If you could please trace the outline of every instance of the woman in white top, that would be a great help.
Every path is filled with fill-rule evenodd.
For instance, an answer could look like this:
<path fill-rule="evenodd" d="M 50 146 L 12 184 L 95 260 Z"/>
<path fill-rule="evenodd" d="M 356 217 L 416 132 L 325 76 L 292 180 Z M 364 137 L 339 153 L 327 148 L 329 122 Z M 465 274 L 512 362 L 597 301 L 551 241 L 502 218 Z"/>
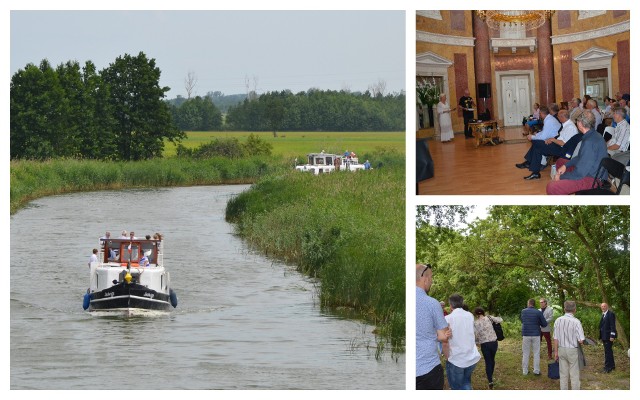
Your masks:
<path fill-rule="evenodd" d="M 437 106 L 437 113 L 439 117 L 440 133 L 442 142 L 447 142 L 453 140 L 454 136 L 451 119 L 450 112 L 456 109 L 451 109 L 446 99 L 446 94 L 440 94 L 440 101 Z"/>
<path fill-rule="evenodd" d="M 473 314 L 475 315 L 474 328 L 476 343 L 480 344 L 482 353 L 485 359 L 485 365 L 486 373 L 489 384 L 489 388 L 493 390 L 493 374 L 495 367 L 495 357 L 498 347 L 498 343 L 496 334 L 493 328 L 492 321 L 498 323 L 503 322 L 502 318 L 486 315 L 482 307 L 476 307 Z"/>

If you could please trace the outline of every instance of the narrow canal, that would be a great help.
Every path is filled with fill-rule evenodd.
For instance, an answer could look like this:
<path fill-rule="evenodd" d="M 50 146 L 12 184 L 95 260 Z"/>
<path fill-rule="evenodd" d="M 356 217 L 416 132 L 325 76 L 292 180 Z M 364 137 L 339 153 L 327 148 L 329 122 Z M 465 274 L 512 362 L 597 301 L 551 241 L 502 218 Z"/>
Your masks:
<path fill-rule="evenodd" d="M 233 227 L 224 221 L 225 202 L 248 186 L 211 186 L 80 193 L 38 199 L 11 217 L 10 286 L 10 389 L 405 389 L 405 355 L 384 354 L 380 360 L 375 359 L 376 344 L 372 326 L 326 314 L 318 308 L 315 281 L 296 272 L 294 268 L 265 258 L 249 249 L 233 232 Z M 108 230 L 118 237 L 121 230 L 134 231 L 138 237 L 159 232 L 164 235 L 164 259 L 180 304 L 169 315 L 149 318 L 94 317 L 82 310 L 82 297 L 88 286 L 88 261 L 92 248 L 98 247 L 98 238 Z"/>

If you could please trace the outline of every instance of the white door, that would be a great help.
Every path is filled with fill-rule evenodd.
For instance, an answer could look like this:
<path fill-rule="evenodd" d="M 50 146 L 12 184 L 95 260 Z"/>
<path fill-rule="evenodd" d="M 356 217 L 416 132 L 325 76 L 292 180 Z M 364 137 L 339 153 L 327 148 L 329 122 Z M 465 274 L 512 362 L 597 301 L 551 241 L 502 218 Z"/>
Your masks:
<path fill-rule="evenodd" d="M 532 109 L 530 102 L 529 78 L 525 75 L 520 76 L 505 76 L 501 78 L 502 97 L 504 121 L 504 126 L 514 126 L 521 125 L 523 117 L 531 115 Z"/>

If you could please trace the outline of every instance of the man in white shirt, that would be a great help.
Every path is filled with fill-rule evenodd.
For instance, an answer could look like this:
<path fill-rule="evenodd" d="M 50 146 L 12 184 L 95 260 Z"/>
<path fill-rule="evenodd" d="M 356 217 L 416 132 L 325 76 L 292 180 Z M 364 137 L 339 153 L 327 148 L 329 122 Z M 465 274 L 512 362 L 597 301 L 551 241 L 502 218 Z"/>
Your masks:
<path fill-rule="evenodd" d="M 585 338 L 583 328 L 580 321 L 573 316 L 576 310 L 576 305 L 575 301 L 565 301 L 564 306 L 565 314 L 557 319 L 554 325 L 553 339 L 554 337 L 555 358 L 559 361 L 560 379 L 560 388 L 567 391 L 569 379 L 571 380 L 571 390 L 580 390 L 580 374 L 578 350 L 579 344 L 582 344 Z"/>
<path fill-rule="evenodd" d="M 94 248 L 90 257 L 90 259 L 88 263 L 89 268 L 90 268 L 92 263 L 94 262 L 98 262 L 98 249 L 96 249 Z"/>
<path fill-rule="evenodd" d="M 470 312 L 463 310 L 463 299 L 459 294 L 454 294 L 449 297 L 449 304 L 452 311 L 444 318 L 449 324 L 451 332 L 451 337 L 447 342 L 443 342 L 443 351 L 447 359 L 446 366 L 446 371 L 449 387 L 453 390 L 471 390 L 471 376 L 477 364 L 481 357 L 475 344 L 474 317 Z"/>
<path fill-rule="evenodd" d="M 543 167 L 542 160 L 542 156 L 553 156 L 570 159 L 577 144 L 582 136 L 577 136 L 578 130 L 575 124 L 569 117 L 569 112 L 561 109 L 558 113 L 558 119 L 562 125 L 558 126 L 560 130 L 559 135 L 543 140 L 532 140 L 532 144 L 530 149 L 525 156 L 525 163 L 517 164 L 516 167 L 521 168 L 527 168 L 531 171 L 530 175 L 524 178 L 526 180 L 540 179 L 540 172 Z"/>
<path fill-rule="evenodd" d="M 611 138 L 607 143 L 607 151 L 611 157 L 612 156 L 618 153 L 628 151 L 630 140 L 630 126 L 626 120 L 626 110 L 622 107 L 614 109 L 613 119 L 617 123 Z"/>

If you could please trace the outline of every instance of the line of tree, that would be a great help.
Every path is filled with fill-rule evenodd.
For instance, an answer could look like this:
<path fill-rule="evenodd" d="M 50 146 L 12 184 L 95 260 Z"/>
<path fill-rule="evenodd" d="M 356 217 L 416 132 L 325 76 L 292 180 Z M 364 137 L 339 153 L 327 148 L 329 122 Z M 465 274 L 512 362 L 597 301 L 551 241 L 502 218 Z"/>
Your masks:
<path fill-rule="evenodd" d="M 548 297 L 561 306 L 565 300 L 575 300 L 582 310 L 600 315 L 599 304 L 607 302 L 618 315 L 620 341 L 627 347 L 630 318 L 630 206 L 492 206 L 487 219 L 473 221 L 467 228 L 461 228 L 453 217 L 463 216 L 470 210 L 464 206 L 419 206 L 417 222 L 417 261 L 434 265 L 434 282 L 430 294 L 443 300 L 453 293 L 461 293 L 471 308 L 479 305 L 502 316 L 516 316 L 525 305 L 528 298 Z M 597 334 L 597 318 L 594 328 Z"/>
<path fill-rule="evenodd" d="M 98 72 L 94 64 L 88 60 L 82 69 L 77 61 L 70 61 L 53 68 L 47 60 L 43 60 L 38 67 L 31 63 L 12 76 L 10 87 L 10 153 L 12 159 L 47 159 L 57 157 L 66 157 L 108 160 L 139 160 L 162 156 L 165 138 L 178 143 L 185 135 L 173 123 L 169 107 L 163 99 L 170 88 L 159 86 L 160 70 L 153 59 L 140 52 L 137 56 L 125 55 L 118 58 L 106 68 Z"/>
<path fill-rule="evenodd" d="M 53 68 L 46 59 L 37 66 L 31 63 L 12 75 L 10 89 L 10 153 L 12 159 L 47 159 L 61 157 L 107 160 L 141 160 L 162 156 L 165 140 L 178 143 L 186 136 L 184 131 L 244 130 L 261 131 L 292 131 L 403 131 L 405 127 L 405 93 L 383 95 L 383 90 L 356 92 L 312 89 L 295 94 L 288 90 L 269 92 L 261 95 L 245 96 L 243 101 L 229 108 L 225 119 L 213 100 L 229 97 L 217 92 L 186 99 L 165 100 L 165 95 L 171 88 L 159 86 L 161 70 L 141 51 L 137 56 L 125 55 L 118 58 L 105 69 L 98 71 L 90 60 L 82 68 L 77 61 L 70 61 Z"/>
<path fill-rule="evenodd" d="M 368 90 L 365 93 L 311 89 L 307 91 L 294 94 L 290 90 L 268 92 L 261 95 L 255 100 L 245 99 L 242 103 L 230 108 L 226 117 L 225 128 L 229 130 L 244 130 L 273 131 L 275 136 L 277 131 L 401 131 L 405 128 L 405 93 L 372 96 Z"/>
<path fill-rule="evenodd" d="M 227 95 L 219 91 L 210 91 L 203 97 L 210 98 L 213 103 L 216 107 L 222 114 L 226 114 L 231 106 L 235 106 L 243 101 L 248 97 L 247 94 L 239 94 Z M 167 100 L 167 102 L 174 106 L 178 107 L 188 100 L 188 98 L 186 98 L 181 95 L 177 95 L 176 98 Z"/>

